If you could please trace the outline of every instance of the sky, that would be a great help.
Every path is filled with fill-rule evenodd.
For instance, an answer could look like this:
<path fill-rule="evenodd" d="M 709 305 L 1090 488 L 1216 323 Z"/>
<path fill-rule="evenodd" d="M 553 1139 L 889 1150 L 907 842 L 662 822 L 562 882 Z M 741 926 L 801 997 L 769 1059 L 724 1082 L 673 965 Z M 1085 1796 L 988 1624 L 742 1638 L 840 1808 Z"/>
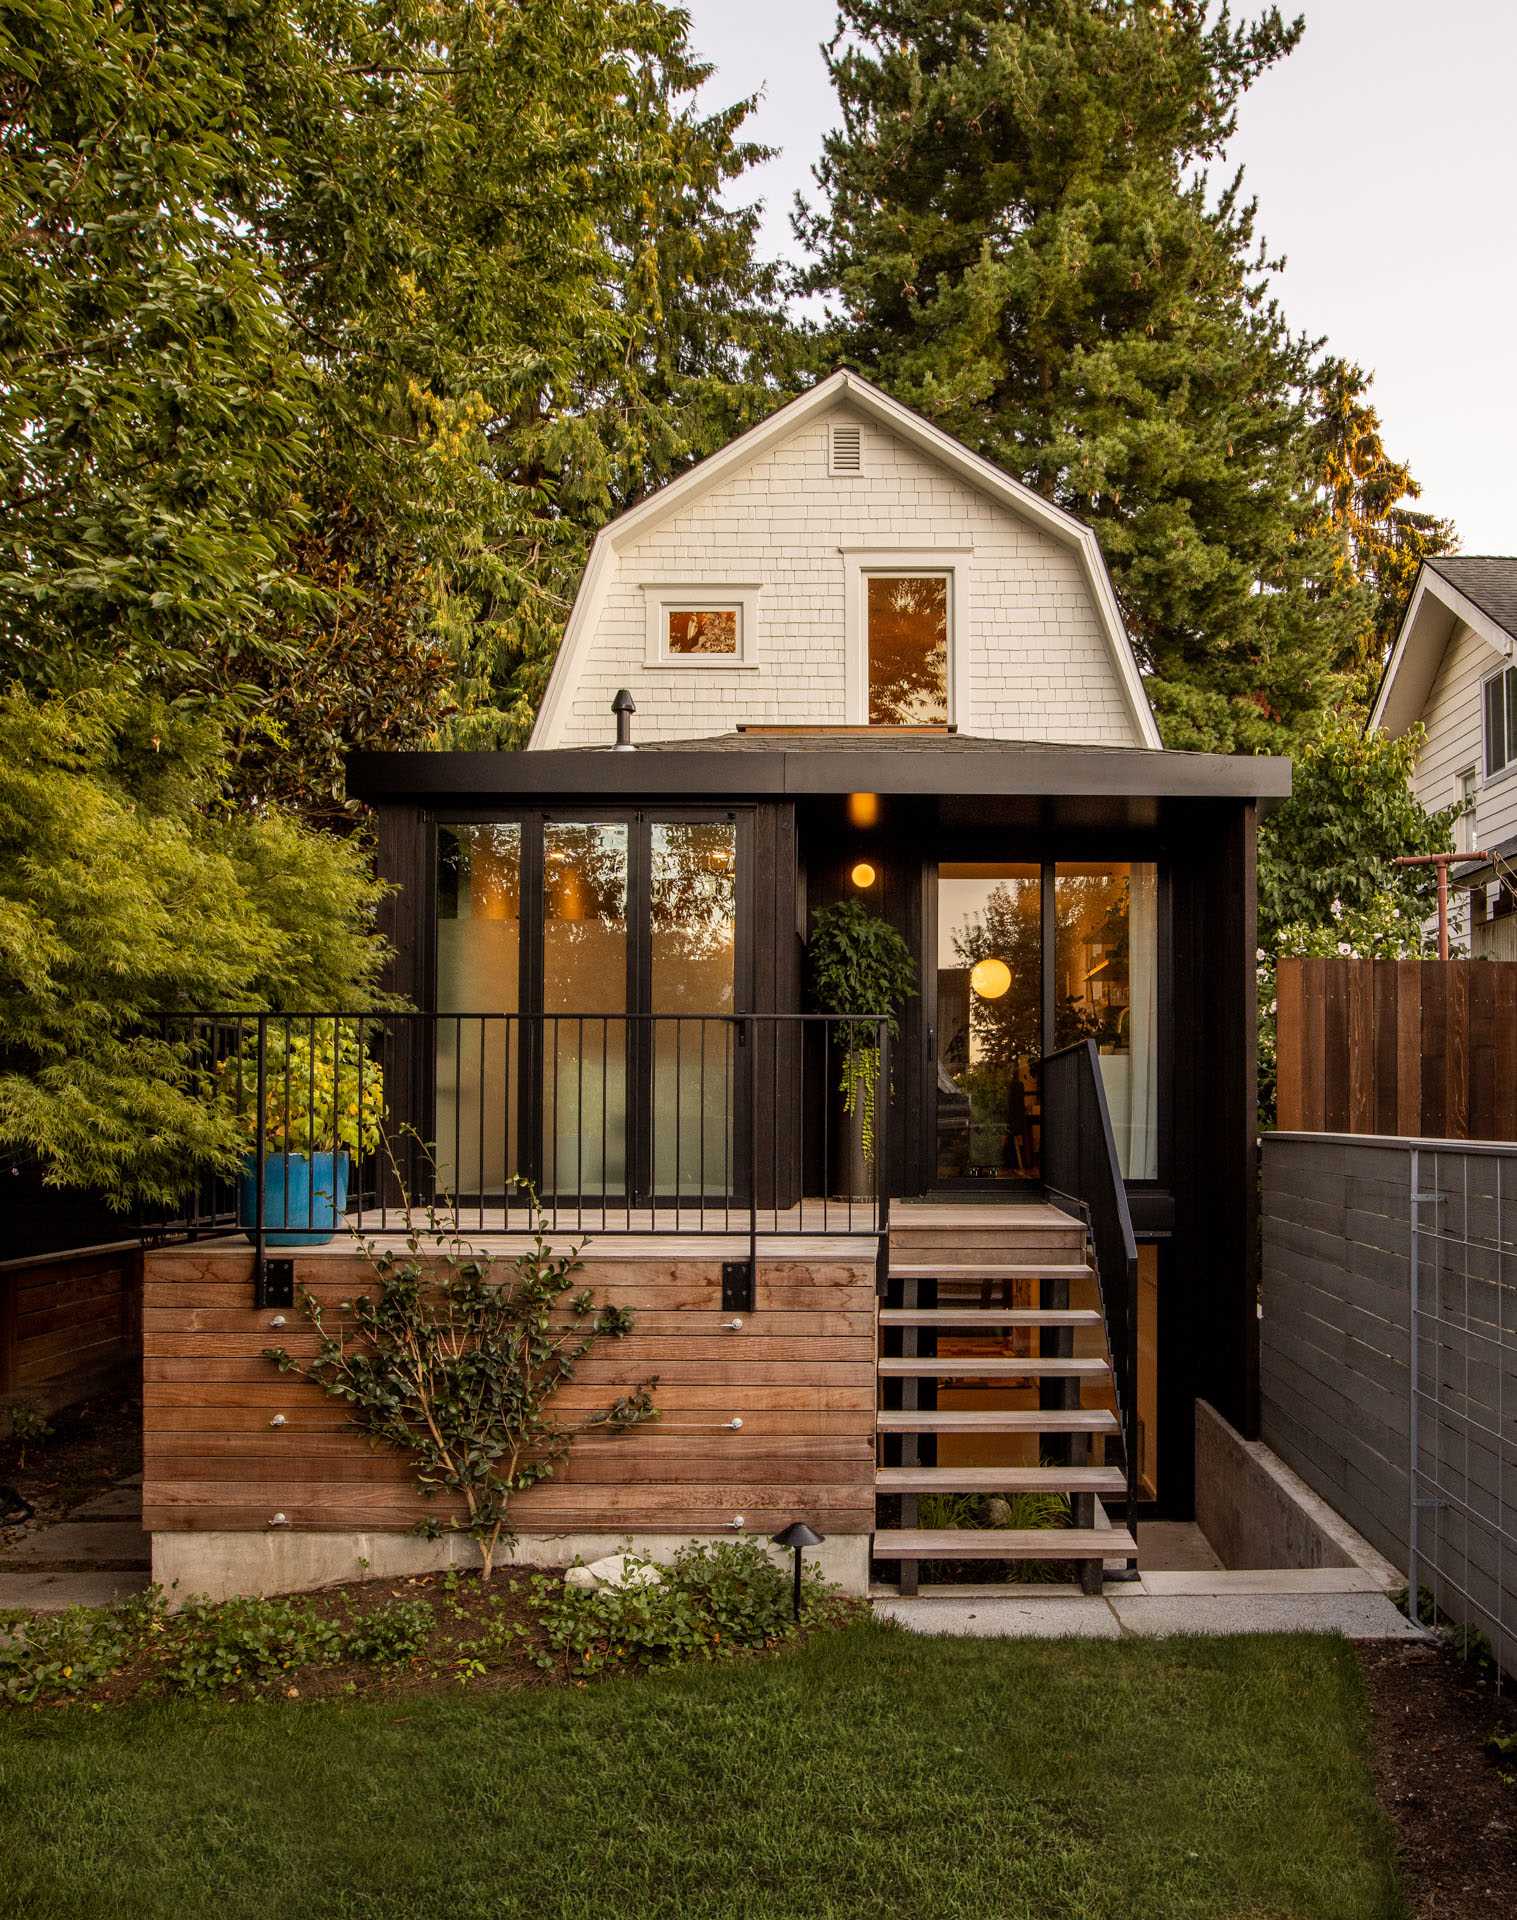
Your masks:
<path fill-rule="evenodd" d="M 1271 252 L 1287 256 L 1276 287 L 1290 322 L 1371 371 L 1388 451 L 1409 463 L 1423 488 L 1423 507 L 1454 519 L 1466 554 L 1517 554 L 1517 123 L 1512 83 L 1517 67 L 1517 0 L 1296 0 L 1308 23 L 1301 44 L 1244 97 L 1229 162 L 1242 165 Z M 765 201 L 765 250 L 793 253 L 788 217 L 794 193 L 811 187 L 810 168 L 837 111 L 818 47 L 833 19 L 831 0 L 685 0 L 696 50 L 717 64 L 712 101 L 764 90 L 750 133 L 780 154 L 746 181 L 743 197 Z M 1251 0 L 1233 0 L 1235 17 L 1258 12 Z"/>

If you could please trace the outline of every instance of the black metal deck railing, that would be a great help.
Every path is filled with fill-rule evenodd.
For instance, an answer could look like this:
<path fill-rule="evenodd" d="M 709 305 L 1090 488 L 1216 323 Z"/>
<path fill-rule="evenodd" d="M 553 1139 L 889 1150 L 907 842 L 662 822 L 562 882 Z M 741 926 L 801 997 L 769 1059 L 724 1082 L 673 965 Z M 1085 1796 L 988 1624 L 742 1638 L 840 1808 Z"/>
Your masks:
<path fill-rule="evenodd" d="M 820 1014 L 299 1012 L 177 1014 L 161 1022 L 181 1073 L 244 1152 L 242 1169 L 197 1175 L 180 1205 L 146 1224 L 156 1238 L 245 1231 L 259 1250 L 341 1230 L 382 1236 L 439 1216 L 458 1235 L 525 1232 L 539 1219 L 566 1235 L 746 1235 L 751 1257 L 760 1234 L 883 1236 L 887 1228 L 884 1115 L 890 1071 L 888 1022 Z M 880 1121 L 871 1153 L 862 1153 L 838 1092 L 845 1048 L 876 1049 Z"/>
<path fill-rule="evenodd" d="M 1048 1198 L 1085 1220 L 1111 1348 L 1118 1417 L 1123 1439 L 1126 1478 L 1125 1521 L 1130 1532 L 1135 1530 L 1139 1488 L 1138 1361 L 1138 1267 L 1136 1243 L 1095 1042 L 1086 1039 L 1048 1055 L 1041 1064 L 1043 1124 L 1042 1175 Z"/>

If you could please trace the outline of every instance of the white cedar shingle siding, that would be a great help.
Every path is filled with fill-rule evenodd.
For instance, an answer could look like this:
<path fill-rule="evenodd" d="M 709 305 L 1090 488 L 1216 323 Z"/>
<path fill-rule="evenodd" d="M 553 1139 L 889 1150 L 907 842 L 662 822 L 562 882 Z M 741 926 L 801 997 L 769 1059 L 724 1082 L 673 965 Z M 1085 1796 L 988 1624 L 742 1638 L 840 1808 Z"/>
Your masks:
<path fill-rule="evenodd" d="M 553 746 L 605 745 L 614 735 L 609 706 L 616 689 L 628 686 L 637 702 L 634 740 L 693 738 L 730 731 L 740 723 L 810 725 L 845 723 L 845 548 L 972 548 L 969 732 L 1011 739 L 1143 745 L 1077 554 L 869 420 L 861 420 L 863 473 L 830 473 L 830 426 L 859 419 L 841 408 L 802 426 L 685 508 L 621 545 L 594 633 L 588 637 Z M 638 582 L 761 582 L 757 608 L 757 671 L 646 668 L 645 595 Z"/>
<path fill-rule="evenodd" d="M 1517 767 L 1485 782 L 1481 688 L 1486 677 L 1504 663 L 1491 647 L 1464 622 L 1456 622 L 1423 712 L 1427 738 L 1418 759 L 1412 782 L 1414 796 L 1429 810 L 1445 808 L 1456 800 L 1458 773 L 1474 764 L 1479 780 L 1475 825 L 1477 846 L 1497 845 L 1517 833 Z"/>

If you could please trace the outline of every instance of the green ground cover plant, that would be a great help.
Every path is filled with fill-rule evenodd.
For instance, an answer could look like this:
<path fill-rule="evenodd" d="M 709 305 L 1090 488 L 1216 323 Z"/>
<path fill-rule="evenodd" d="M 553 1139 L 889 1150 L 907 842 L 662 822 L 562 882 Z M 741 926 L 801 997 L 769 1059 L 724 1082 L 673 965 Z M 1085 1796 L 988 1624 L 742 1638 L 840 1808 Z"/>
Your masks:
<path fill-rule="evenodd" d="M 73 1711 L 0 1715 L 0 1840 L 11 1910 L 37 1920 L 157 1920 L 213 1911 L 220 1920 L 264 1920 L 271 1911 L 382 1920 L 574 1920 L 607 1912 L 669 1920 L 921 1920 L 922 1915 L 1015 1920 L 1401 1920 L 1389 1829 L 1376 1806 L 1367 1762 L 1368 1712 L 1353 1649 L 1314 1635 L 1102 1643 L 933 1640 L 863 1622 L 753 1662 L 691 1662 L 678 1670 L 569 1688 L 537 1686 L 496 1693 L 449 1686 L 428 1695 L 205 1708 L 189 1702 L 142 1703 L 99 1715 Z M 453 1601 L 433 1588 L 440 1620 Z"/>
<path fill-rule="evenodd" d="M 48 1614 L 0 1613 L 0 1702 L 19 1707 L 116 1705 L 138 1697 L 224 1701 L 347 1696 L 390 1685 L 409 1689 L 481 1681 L 497 1686 L 541 1685 L 543 1677 L 579 1682 L 596 1675 L 774 1650 L 799 1633 L 839 1626 L 858 1611 L 808 1568 L 800 1623 L 793 1619 L 790 1577 L 755 1540 L 720 1540 L 681 1550 L 667 1566 L 642 1562 L 657 1578 L 620 1589 L 570 1587 L 560 1572 L 525 1570 L 495 1580 L 456 1571 L 398 1583 L 374 1582 L 310 1595 L 213 1601 L 193 1598 L 172 1609 L 158 1589 L 112 1607 Z"/>

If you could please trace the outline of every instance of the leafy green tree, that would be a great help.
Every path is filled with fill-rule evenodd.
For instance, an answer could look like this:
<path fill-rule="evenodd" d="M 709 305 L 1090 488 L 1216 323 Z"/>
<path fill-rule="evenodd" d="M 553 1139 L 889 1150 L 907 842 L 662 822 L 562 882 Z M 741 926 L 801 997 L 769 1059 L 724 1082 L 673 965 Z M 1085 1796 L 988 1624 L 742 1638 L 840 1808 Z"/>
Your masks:
<path fill-rule="evenodd" d="M 1373 915 L 1376 939 L 1396 937 L 1386 918 L 1386 901 L 1391 903 L 1413 951 L 1419 950 L 1421 927 L 1432 909 L 1437 884 L 1428 869 L 1398 868 L 1391 863 L 1398 856 L 1450 851 L 1458 806 L 1428 813 L 1414 797 L 1409 783 L 1423 736 L 1419 728 L 1394 739 L 1380 732 L 1365 733 L 1353 716 L 1332 717 L 1295 757 L 1292 798 L 1263 821 L 1259 838 L 1258 881 L 1260 944 L 1265 956 L 1274 954 L 1284 929 L 1292 928 L 1297 952 L 1305 929 L 1333 930 L 1345 915 Z"/>
<path fill-rule="evenodd" d="M 1368 399 L 1369 380 L 1357 364 L 1330 356 L 1319 367 L 1314 380 L 1313 413 L 1324 508 L 1339 543 L 1338 574 L 1344 584 L 1361 588 L 1366 605 L 1361 623 L 1351 636 L 1351 649 L 1336 663 L 1355 677 L 1359 697 L 1368 705 L 1423 559 L 1452 550 L 1458 544 L 1453 524 L 1412 506 L 1422 493 L 1407 464 L 1392 459 L 1383 447 L 1379 415 Z"/>
<path fill-rule="evenodd" d="M 228 817 L 216 804 L 225 776 L 218 730 L 206 720 L 118 693 L 36 699 L 16 688 L 0 696 L 0 1154 L 38 1162 L 51 1184 L 96 1187 L 115 1203 L 176 1197 L 200 1164 L 233 1162 L 242 1152 L 230 1119 L 194 1080 L 186 1048 L 146 1015 L 190 1010 L 372 1004 L 385 951 L 371 924 L 382 889 L 370 878 L 359 846 L 315 831 L 278 812 Z"/>
<path fill-rule="evenodd" d="M 1320 512 L 1308 403 L 1316 344 L 1289 332 L 1269 293 L 1269 269 L 1239 176 L 1215 192 L 1204 171 L 1222 153 L 1244 90 L 1294 47 L 1302 29 L 1271 6 L 1247 23 L 1196 0 L 843 0 L 828 57 L 843 116 L 817 170 L 823 201 L 797 223 L 814 256 L 804 284 L 833 298 L 837 316 L 820 343 L 1098 529 L 1169 745 L 1237 751 L 1279 747 L 1330 700 L 1335 666 L 1359 620 L 1358 600 L 1335 572 L 1336 543 Z"/>

